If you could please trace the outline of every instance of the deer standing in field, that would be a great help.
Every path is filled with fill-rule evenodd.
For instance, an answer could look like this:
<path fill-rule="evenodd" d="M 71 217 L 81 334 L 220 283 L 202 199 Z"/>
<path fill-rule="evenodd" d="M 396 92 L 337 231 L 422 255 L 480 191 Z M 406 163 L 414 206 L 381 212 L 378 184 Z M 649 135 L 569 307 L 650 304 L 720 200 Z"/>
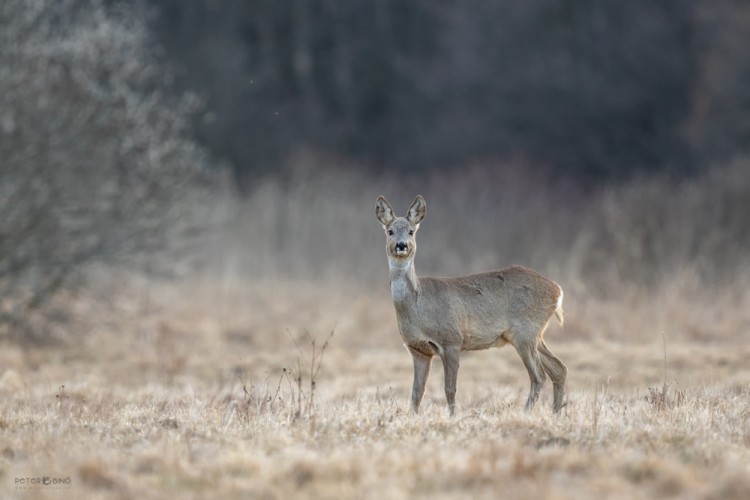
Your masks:
<path fill-rule="evenodd" d="M 546 346 L 542 336 L 553 314 L 563 324 L 562 298 L 564 293 L 557 283 L 525 267 L 515 266 L 500 270 L 456 278 L 442 278 L 418 277 L 415 270 L 416 234 L 426 214 L 426 202 L 422 196 L 416 196 L 405 217 L 396 217 L 386 199 L 380 195 L 376 202 L 376 216 L 386 232 L 386 245 L 390 274 L 390 285 L 400 333 L 413 359 L 414 377 L 411 402 L 414 413 L 418 413 L 433 357 L 438 355 L 444 364 L 445 392 L 450 415 L 454 415 L 456 386 L 460 352 L 498 347 L 510 343 L 519 354 L 528 372 L 531 386 L 525 408 L 531 411 L 548 374 L 554 387 L 553 410 L 558 413 L 563 406 L 567 368 Z"/>

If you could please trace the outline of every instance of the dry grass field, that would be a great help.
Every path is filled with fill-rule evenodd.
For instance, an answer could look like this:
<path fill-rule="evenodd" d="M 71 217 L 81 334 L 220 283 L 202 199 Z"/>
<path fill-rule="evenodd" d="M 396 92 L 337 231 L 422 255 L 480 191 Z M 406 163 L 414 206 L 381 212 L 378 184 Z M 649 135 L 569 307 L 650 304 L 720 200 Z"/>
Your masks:
<path fill-rule="evenodd" d="M 545 184 L 524 170 L 464 170 L 459 178 L 365 178 L 340 172 L 330 175 L 304 162 L 289 185 L 268 181 L 239 203 L 220 203 L 205 217 L 210 231 L 195 249 L 196 260 L 170 280 L 109 268 L 87 270 L 86 286 L 63 291 L 54 301 L 69 317 L 48 317 L 33 341 L 12 335 L 0 336 L 0 498 L 571 498 L 707 498 L 744 499 L 750 497 L 750 234 L 746 217 L 750 190 L 747 161 L 678 184 L 650 178 L 608 191 L 584 193 L 567 184 Z M 387 194 L 400 215 L 417 191 L 425 195 L 429 213 L 420 230 L 416 267 L 421 274 L 454 276 L 515 264 L 532 266 L 560 283 L 565 291 L 566 327 L 551 325 L 545 336 L 548 345 L 569 367 L 567 405 L 559 416 L 551 414 L 551 382 L 533 412 L 522 411 L 530 381 L 512 347 L 464 354 L 459 372 L 456 417 L 450 418 L 444 401 L 440 360 L 435 360 L 420 416 L 408 412 L 413 363 L 401 343 L 390 297 L 382 231 L 373 214 L 376 195 Z"/>
<path fill-rule="evenodd" d="M 36 348 L 4 343 L 0 351 L 0 478 L 3 498 L 513 498 L 748 498 L 750 483 L 750 295 L 741 293 L 687 305 L 683 297 L 631 296 L 625 304 L 566 294 L 567 326 L 551 326 L 546 336 L 549 345 L 569 366 L 569 402 L 559 417 L 551 413 L 551 383 L 546 384 L 540 404 L 529 414 L 522 410 L 528 388 L 527 373 L 511 348 L 471 353 L 462 358 L 455 418 L 448 417 L 442 391 L 442 366 L 435 361 L 421 416 L 408 413 L 412 366 L 408 353 L 401 347 L 386 286 L 370 291 L 296 283 L 217 284 L 207 279 L 165 284 L 147 280 L 124 281 L 127 291 L 112 299 L 109 314 L 88 314 L 107 319 L 88 323 L 78 341 Z M 50 485 L 19 483 L 21 478 L 50 478 Z M 71 300 L 71 307 L 93 304 L 81 296 Z M 310 368 L 317 369 L 311 394 Z"/>

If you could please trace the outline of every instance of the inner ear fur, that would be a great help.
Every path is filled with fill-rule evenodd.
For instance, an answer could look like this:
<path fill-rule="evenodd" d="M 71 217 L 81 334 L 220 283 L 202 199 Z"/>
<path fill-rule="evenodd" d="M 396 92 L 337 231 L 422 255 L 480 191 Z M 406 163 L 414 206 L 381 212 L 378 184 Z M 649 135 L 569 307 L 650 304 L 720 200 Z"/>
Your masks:
<path fill-rule="evenodd" d="M 422 222 L 426 215 L 426 203 L 424 199 L 420 194 L 414 200 L 408 210 L 407 214 L 407 218 L 412 225 L 416 227 Z"/>
<path fill-rule="evenodd" d="M 392 208 L 383 196 L 379 196 L 376 201 L 375 214 L 377 218 L 384 227 L 389 225 L 395 218 Z"/>

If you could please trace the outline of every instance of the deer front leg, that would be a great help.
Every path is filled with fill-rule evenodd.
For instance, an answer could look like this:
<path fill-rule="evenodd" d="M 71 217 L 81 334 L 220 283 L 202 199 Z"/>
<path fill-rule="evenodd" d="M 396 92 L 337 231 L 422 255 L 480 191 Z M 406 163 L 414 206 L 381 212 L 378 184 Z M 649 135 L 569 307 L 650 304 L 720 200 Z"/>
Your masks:
<path fill-rule="evenodd" d="M 449 413 L 452 417 L 455 413 L 455 399 L 457 379 L 457 375 L 459 367 L 459 363 L 460 347 L 446 347 L 442 354 L 442 359 L 444 367 L 445 385 L 445 392 Z"/>
<path fill-rule="evenodd" d="M 432 359 L 432 355 L 428 355 L 417 350 L 411 347 L 408 347 L 413 359 L 414 369 L 414 376 L 412 394 L 412 409 L 415 414 L 419 413 L 419 409 L 425 390 L 426 382 L 430 372 Z"/>

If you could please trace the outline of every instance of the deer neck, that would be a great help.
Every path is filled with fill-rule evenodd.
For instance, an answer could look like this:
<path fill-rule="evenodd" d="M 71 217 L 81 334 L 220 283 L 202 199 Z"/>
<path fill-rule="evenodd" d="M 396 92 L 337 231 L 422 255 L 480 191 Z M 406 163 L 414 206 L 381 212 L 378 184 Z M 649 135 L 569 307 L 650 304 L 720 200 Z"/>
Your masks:
<path fill-rule="evenodd" d="M 398 260 L 389 258 L 389 263 L 391 292 L 394 303 L 404 303 L 410 300 L 416 299 L 419 289 L 419 281 L 414 266 L 413 258 L 405 260 Z"/>

